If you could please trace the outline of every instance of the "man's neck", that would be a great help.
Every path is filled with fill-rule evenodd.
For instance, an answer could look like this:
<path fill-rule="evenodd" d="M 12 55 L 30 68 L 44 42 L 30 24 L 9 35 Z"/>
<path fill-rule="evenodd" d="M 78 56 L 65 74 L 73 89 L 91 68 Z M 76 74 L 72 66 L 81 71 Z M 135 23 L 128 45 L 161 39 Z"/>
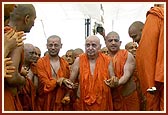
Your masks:
<path fill-rule="evenodd" d="M 114 57 L 119 50 L 115 52 L 110 52 L 109 50 L 109 55 L 112 57 Z"/>
<path fill-rule="evenodd" d="M 55 61 L 59 60 L 59 56 L 48 56 L 50 57 L 50 61 Z"/>
<path fill-rule="evenodd" d="M 20 30 L 19 26 L 15 23 L 11 22 L 10 21 L 8 25 L 16 30 L 16 31 L 20 31 Z"/>
<path fill-rule="evenodd" d="M 98 55 L 99 54 L 92 56 L 88 56 L 88 59 L 91 61 L 93 61 L 97 59 Z"/>

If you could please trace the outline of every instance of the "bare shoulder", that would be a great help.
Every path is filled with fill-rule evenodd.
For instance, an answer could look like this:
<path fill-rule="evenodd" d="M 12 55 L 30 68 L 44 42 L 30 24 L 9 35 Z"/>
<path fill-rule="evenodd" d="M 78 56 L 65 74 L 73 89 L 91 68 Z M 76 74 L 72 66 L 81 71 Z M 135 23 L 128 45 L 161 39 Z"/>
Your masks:
<path fill-rule="evenodd" d="M 79 66 L 79 62 L 80 58 L 78 57 L 77 57 L 74 62 L 73 65 L 74 66 Z"/>
<path fill-rule="evenodd" d="M 129 52 L 128 51 L 128 56 L 127 60 L 130 61 L 135 61 L 135 59 L 133 55 Z"/>

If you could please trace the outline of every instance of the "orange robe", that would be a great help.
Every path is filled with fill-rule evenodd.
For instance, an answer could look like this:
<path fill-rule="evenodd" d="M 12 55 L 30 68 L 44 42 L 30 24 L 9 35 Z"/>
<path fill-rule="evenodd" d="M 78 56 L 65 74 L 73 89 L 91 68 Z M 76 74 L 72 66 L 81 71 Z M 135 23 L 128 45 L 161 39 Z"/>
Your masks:
<path fill-rule="evenodd" d="M 89 61 L 86 54 L 82 54 L 79 58 L 80 60 L 79 64 L 80 64 L 80 84 L 80 102 L 81 110 L 86 111 L 111 111 L 113 110 L 113 106 L 112 99 L 111 90 L 104 82 L 104 80 L 106 80 L 110 78 L 109 72 L 108 71 L 108 67 L 110 60 L 108 57 L 101 53 L 99 53 L 99 55 L 96 61 L 95 69 L 94 71 L 94 75 L 91 75 Z"/>
<path fill-rule="evenodd" d="M 125 84 L 113 89 L 112 92 L 113 100 L 114 110 L 117 111 L 136 111 L 140 110 L 140 104 L 137 91 L 136 90 L 136 85 L 133 77 L 131 75 L 131 77 Z M 126 50 L 119 50 L 112 59 L 114 68 L 115 75 L 119 78 L 123 76 L 124 72 L 124 66 L 126 62 L 128 55 L 128 51 Z M 128 91 L 126 92 L 124 94 L 124 91 Z"/>
<path fill-rule="evenodd" d="M 163 105 L 164 99 L 164 90 L 163 92 L 164 86 L 164 12 L 163 8 L 157 7 L 153 7 L 147 12 L 147 16 L 145 24 L 143 29 L 141 38 L 138 49 L 137 50 L 136 56 L 137 66 L 138 73 L 140 77 L 140 82 L 142 87 L 142 91 L 145 96 L 147 96 L 147 110 L 163 110 L 164 108 L 164 103 Z M 146 92 L 147 89 L 153 87 L 154 85 L 157 89 L 157 92 L 153 95 L 150 94 Z"/>
<path fill-rule="evenodd" d="M 56 84 L 56 82 L 58 78 L 65 77 L 65 78 L 69 78 L 70 73 L 69 69 L 69 65 L 68 64 L 63 58 L 59 58 L 60 63 L 60 67 L 57 73 L 57 79 L 53 78 L 52 75 L 51 67 L 50 62 L 49 55 L 46 55 L 38 60 L 37 64 L 38 80 L 39 78 L 38 93 L 39 95 L 37 103 L 37 108 L 38 110 L 53 111 L 53 110 L 57 111 L 61 111 L 66 110 L 68 105 L 63 105 L 61 102 L 62 98 L 66 95 L 64 94 L 67 93 L 67 89 L 63 84 L 61 87 Z"/>
<path fill-rule="evenodd" d="M 4 111 L 22 111 L 23 109 L 19 99 L 18 94 L 16 91 L 14 95 L 14 93 L 12 93 L 13 88 L 16 88 L 17 91 L 20 89 L 17 87 L 10 86 L 6 81 L 4 78 Z M 24 49 L 21 54 L 21 60 L 22 58 L 21 62 L 20 60 L 19 71 L 21 71 L 21 68 L 23 64 L 24 60 Z M 6 32 L 9 30 L 5 30 Z"/>
<path fill-rule="evenodd" d="M 9 85 L 6 81 L 5 79 L 4 82 L 4 111 L 22 111 L 23 109 L 20 101 L 18 95 L 18 93 L 14 92 L 16 93 L 12 93 L 12 91 L 14 87 Z M 23 60 L 21 60 L 20 66 L 19 67 L 19 71 L 21 71 L 22 63 L 23 65 Z M 23 57 L 21 59 L 24 59 L 24 49 L 21 55 Z M 17 91 L 20 90 L 16 87 L 15 87 Z"/>
<path fill-rule="evenodd" d="M 8 86 L 5 86 L 4 93 L 4 111 L 22 111 L 22 109 L 23 111 L 22 106 L 19 99 L 18 94 L 14 95 L 11 91 Z"/>
<path fill-rule="evenodd" d="M 25 86 L 21 89 L 22 90 L 18 92 L 20 93 L 18 93 L 20 101 L 22 105 L 23 110 L 26 111 L 32 111 L 36 109 L 34 109 L 35 107 L 35 89 L 33 84 L 31 80 L 27 77 L 25 77 L 26 81 L 26 82 Z"/>
<path fill-rule="evenodd" d="M 34 77 L 37 77 L 37 63 L 31 63 L 30 68 L 34 76 L 33 75 L 32 82 L 34 86 L 35 91 L 34 104 L 34 110 L 37 110 L 37 105 L 36 107 L 37 102 L 36 104 L 38 97 L 37 86 L 34 84 L 35 80 L 34 82 Z M 37 83 L 37 85 L 38 85 L 38 84 Z"/>
<path fill-rule="evenodd" d="M 142 93 L 142 87 L 141 87 L 139 78 L 138 74 L 137 69 L 135 69 L 132 77 L 133 77 L 136 84 L 136 89 L 137 91 L 140 104 L 140 111 L 142 111 L 146 110 L 146 99 Z"/>
<path fill-rule="evenodd" d="M 37 66 L 36 68 L 37 63 L 31 63 L 30 68 L 33 74 L 36 75 L 37 75 Z"/>

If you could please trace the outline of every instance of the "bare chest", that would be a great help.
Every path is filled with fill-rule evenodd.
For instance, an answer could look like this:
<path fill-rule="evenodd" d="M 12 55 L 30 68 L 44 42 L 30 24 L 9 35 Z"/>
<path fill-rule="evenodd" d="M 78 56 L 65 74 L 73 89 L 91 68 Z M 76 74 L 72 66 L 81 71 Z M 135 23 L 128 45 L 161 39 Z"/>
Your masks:
<path fill-rule="evenodd" d="M 95 63 L 94 62 L 90 62 L 90 70 L 92 77 L 94 75 L 95 67 Z"/>
<path fill-rule="evenodd" d="M 50 60 L 50 63 L 52 75 L 53 78 L 57 78 L 57 74 L 60 67 L 60 61 L 59 60 L 55 62 L 51 62 Z"/>

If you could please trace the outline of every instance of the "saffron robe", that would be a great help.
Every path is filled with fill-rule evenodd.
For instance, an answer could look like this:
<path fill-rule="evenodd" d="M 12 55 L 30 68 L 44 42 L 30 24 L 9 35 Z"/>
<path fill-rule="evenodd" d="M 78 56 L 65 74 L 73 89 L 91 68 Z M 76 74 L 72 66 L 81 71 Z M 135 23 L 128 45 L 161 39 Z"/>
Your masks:
<path fill-rule="evenodd" d="M 80 81 L 80 102 L 81 110 L 84 111 L 112 111 L 113 109 L 112 97 L 111 92 L 111 88 L 107 86 L 104 82 L 104 80 L 106 80 L 110 78 L 110 76 L 108 70 L 109 63 L 110 61 L 108 57 L 101 53 L 99 53 L 96 61 L 94 73 L 95 74 L 91 75 L 89 61 L 86 54 L 85 53 L 79 56 L 79 63 L 80 71 L 79 69 Z"/>
<path fill-rule="evenodd" d="M 61 103 L 61 101 L 65 95 L 68 91 L 67 87 L 62 84 L 61 87 L 56 83 L 57 79 L 62 77 L 67 78 L 69 78 L 70 73 L 69 69 L 69 65 L 68 64 L 63 58 L 59 58 L 60 63 L 60 67 L 57 73 L 56 79 L 52 77 L 52 72 L 50 62 L 49 55 L 46 55 L 38 60 L 37 65 L 37 70 L 39 82 L 38 89 L 38 95 L 37 106 L 37 110 L 39 110 L 44 111 L 42 110 L 49 111 L 61 111 L 69 109 L 67 106 L 69 106 Z"/>
<path fill-rule="evenodd" d="M 140 81 L 142 88 L 142 93 L 146 96 L 147 100 L 147 110 L 162 110 L 164 109 L 163 105 L 164 107 L 164 90 L 163 92 L 164 86 L 164 12 L 163 8 L 157 7 L 153 7 L 147 12 L 147 16 L 146 20 L 142 33 L 141 39 L 136 54 L 137 70 L 140 77 Z M 154 87 L 154 85 L 157 89 L 157 92 L 153 95 L 149 94 L 146 90 L 149 88 Z"/>
<path fill-rule="evenodd" d="M 35 95 L 35 89 L 33 84 L 31 80 L 27 77 L 25 77 L 26 81 L 26 83 L 24 87 L 18 92 L 20 93 L 18 93 L 21 104 L 24 111 L 34 111 L 35 109 L 35 97 L 36 93 Z"/>
<path fill-rule="evenodd" d="M 136 111 L 140 110 L 140 104 L 137 91 L 136 90 L 136 84 L 133 77 L 131 76 L 130 78 L 125 84 L 115 88 L 112 91 L 113 99 L 114 111 Z M 112 57 L 113 64 L 115 75 L 116 77 L 121 78 L 123 76 L 124 72 L 124 66 L 126 62 L 128 55 L 128 51 L 126 50 L 120 50 L 114 55 L 116 56 Z"/>
<path fill-rule="evenodd" d="M 9 85 L 11 84 L 7 84 L 9 83 L 4 79 L 4 111 L 22 111 L 23 109 L 18 96 L 18 90 L 20 89 L 18 85 L 18 88 L 17 86 L 15 87 Z M 19 70 L 20 73 L 21 69 L 21 68 L 23 64 L 24 60 L 23 61 L 24 57 L 24 49 L 21 54 L 21 59 L 18 70 Z"/>

